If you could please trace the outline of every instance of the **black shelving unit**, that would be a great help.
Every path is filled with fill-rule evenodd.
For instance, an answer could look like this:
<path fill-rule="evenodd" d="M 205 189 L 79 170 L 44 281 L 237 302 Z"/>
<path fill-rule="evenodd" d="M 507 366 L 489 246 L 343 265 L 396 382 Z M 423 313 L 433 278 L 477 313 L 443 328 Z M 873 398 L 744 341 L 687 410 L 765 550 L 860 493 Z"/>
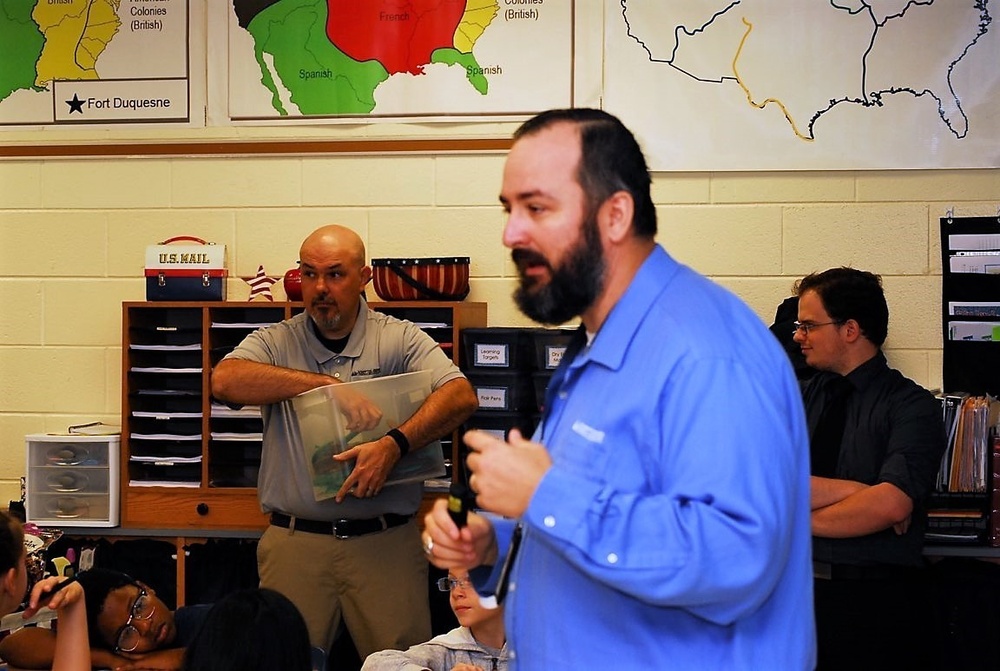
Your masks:
<path fill-rule="evenodd" d="M 1000 324 L 1000 217 L 969 217 L 957 218 L 949 216 L 941 218 L 943 374 L 944 392 L 965 392 L 975 395 L 1000 396 L 1000 340 L 987 339 L 980 335 L 991 329 L 990 323 Z M 981 266 L 986 272 L 971 272 Z"/>
<path fill-rule="evenodd" d="M 942 267 L 941 315 L 943 346 L 943 404 L 953 403 L 953 414 L 958 411 L 966 394 L 971 396 L 1000 395 L 1000 217 L 954 217 L 950 215 L 940 219 L 940 231 Z M 990 475 L 993 466 L 988 449 L 983 456 L 986 479 L 985 491 L 952 491 L 940 485 L 931 498 L 930 509 L 938 512 L 929 520 L 927 541 L 933 545 L 967 545 L 983 547 L 994 543 L 997 519 L 995 486 Z"/>

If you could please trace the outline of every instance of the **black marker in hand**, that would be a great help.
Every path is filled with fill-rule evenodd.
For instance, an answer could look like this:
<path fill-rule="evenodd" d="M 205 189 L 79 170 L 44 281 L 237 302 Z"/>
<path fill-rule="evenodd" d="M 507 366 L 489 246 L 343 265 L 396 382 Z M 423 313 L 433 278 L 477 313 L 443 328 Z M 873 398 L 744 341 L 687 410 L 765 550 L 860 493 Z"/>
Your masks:
<path fill-rule="evenodd" d="M 38 607 L 40 608 L 45 607 L 52 598 L 60 591 L 71 584 L 77 581 L 77 575 L 73 575 L 72 577 L 58 583 L 49 591 L 43 594 L 39 598 Z"/>
<path fill-rule="evenodd" d="M 462 482 L 453 482 L 450 486 L 449 490 L 448 505 L 448 512 L 451 518 L 459 529 L 466 526 L 468 512 L 472 498 L 470 488 Z"/>

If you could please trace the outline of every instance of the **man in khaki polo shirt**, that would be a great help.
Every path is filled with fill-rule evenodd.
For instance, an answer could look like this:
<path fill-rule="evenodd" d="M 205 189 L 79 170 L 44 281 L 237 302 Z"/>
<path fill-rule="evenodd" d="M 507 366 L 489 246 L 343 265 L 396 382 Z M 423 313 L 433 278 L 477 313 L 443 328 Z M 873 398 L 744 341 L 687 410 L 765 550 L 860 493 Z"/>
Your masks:
<path fill-rule="evenodd" d="M 474 389 L 435 341 L 414 324 L 370 310 L 362 294 L 372 275 L 360 237 L 345 227 L 333 225 L 317 229 L 304 240 L 299 253 L 305 313 L 252 333 L 212 371 L 212 393 L 232 405 L 260 404 L 264 421 L 263 448 L 258 486 L 261 506 L 272 517 L 257 549 L 261 584 L 287 595 L 301 611 L 309 627 L 311 643 L 328 651 L 342 619 L 362 658 L 374 651 L 390 648 L 404 649 L 431 637 L 426 562 L 414 517 L 422 496 L 421 482 L 383 487 L 390 470 L 407 451 L 420 449 L 457 428 L 478 407 Z M 291 399 L 319 386 L 423 370 L 431 370 L 432 392 L 414 415 L 379 439 L 347 449 L 338 459 L 356 461 L 353 469 L 334 498 L 316 501 Z"/>

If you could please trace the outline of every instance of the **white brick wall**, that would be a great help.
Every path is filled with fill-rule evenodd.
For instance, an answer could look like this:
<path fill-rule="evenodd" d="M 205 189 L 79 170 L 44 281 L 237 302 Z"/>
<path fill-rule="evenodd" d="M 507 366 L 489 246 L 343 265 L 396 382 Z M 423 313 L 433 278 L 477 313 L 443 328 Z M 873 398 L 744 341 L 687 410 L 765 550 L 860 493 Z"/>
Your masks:
<path fill-rule="evenodd" d="M 370 256 L 466 255 L 472 258 L 472 300 L 489 302 L 490 325 L 528 325 L 509 298 L 514 283 L 512 266 L 500 240 L 504 217 L 497 200 L 503 164 L 502 154 L 451 154 L 437 155 L 69 159 L 0 161 L 0 440 L 0 504 L 18 496 L 18 479 L 24 474 L 24 435 L 94 420 L 117 423 L 120 410 L 120 302 L 145 299 L 142 275 L 145 246 L 184 233 L 227 245 L 230 272 L 229 299 L 245 300 L 249 289 L 238 276 L 252 276 L 260 263 L 274 276 L 294 266 L 302 237 L 319 225 L 336 222 L 352 227 L 366 240 Z M 660 241 L 680 259 L 741 295 L 767 323 L 797 277 L 835 265 L 850 264 L 883 274 L 892 313 L 887 351 L 891 363 L 930 389 L 941 385 L 939 218 L 951 207 L 960 216 L 995 215 L 1000 197 L 1000 170 L 893 172 L 660 173 L 654 176 L 654 194 L 660 217 Z M 279 282 L 272 290 L 282 298 Z"/>

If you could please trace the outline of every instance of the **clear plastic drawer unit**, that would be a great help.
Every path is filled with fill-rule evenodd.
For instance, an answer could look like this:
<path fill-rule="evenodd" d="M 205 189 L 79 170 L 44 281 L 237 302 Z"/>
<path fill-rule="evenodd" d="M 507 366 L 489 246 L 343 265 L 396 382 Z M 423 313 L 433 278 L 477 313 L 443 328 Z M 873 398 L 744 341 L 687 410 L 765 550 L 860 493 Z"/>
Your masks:
<path fill-rule="evenodd" d="M 28 522 L 59 527 L 113 527 L 119 524 L 119 461 L 120 435 L 65 435 L 31 434 L 26 436 L 27 473 L 26 482 L 26 513 Z"/>

